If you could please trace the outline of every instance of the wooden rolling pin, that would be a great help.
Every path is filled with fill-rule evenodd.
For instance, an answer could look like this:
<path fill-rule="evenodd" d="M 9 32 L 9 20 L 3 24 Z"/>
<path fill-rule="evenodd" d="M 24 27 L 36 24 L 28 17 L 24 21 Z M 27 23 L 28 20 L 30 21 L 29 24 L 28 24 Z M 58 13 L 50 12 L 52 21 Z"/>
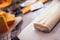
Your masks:
<path fill-rule="evenodd" d="M 60 7 L 59 3 L 53 3 L 51 4 L 52 6 L 44 13 L 45 14 L 41 16 L 40 19 L 37 19 L 39 20 L 34 23 L 34 27 L 37 31 L 38 30 L 45 32 L 50 32 L 52 29 L 56 24 L 59 20 L 60 18 Z M 52 4 L 53 4 L 54 5 L 52 5 Z"/>

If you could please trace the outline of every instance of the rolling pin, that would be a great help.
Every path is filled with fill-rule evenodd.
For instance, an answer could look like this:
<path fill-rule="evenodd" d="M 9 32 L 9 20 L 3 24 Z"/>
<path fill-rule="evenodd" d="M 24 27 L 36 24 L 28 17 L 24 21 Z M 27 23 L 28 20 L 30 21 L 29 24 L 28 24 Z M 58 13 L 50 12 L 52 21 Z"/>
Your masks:
<path fill-rule="evenodd" d="M 39 19 L 35 22 L 34 23 L 34 27 L 37 31 L 38 30 L 45 32 L 50 32 L 56 24 L 60 19 L 60 7 L 59 3 L 51 3 L 52 6 L 45 12 L 44 15 L 41 16 L 40 19 Z M 54 5 L 54 4 L 55 4 L 56 5 Z M 52 5 L 52 4 L 53 4 L 53 5 Z"/>
<path fill-rule="evenodd" d="M 25 14 L 30 11 L 33 11 L 42 7 L 43 7 L 43 3 L 47 2 L 49 0 L 37 0 L 39 1 L 35 2 L 32 4 L 25 7 L 20 10 L 22 13 L 23 14 Z M 37 8 L 37 6 L 38 6 L 38 7 Z"/>

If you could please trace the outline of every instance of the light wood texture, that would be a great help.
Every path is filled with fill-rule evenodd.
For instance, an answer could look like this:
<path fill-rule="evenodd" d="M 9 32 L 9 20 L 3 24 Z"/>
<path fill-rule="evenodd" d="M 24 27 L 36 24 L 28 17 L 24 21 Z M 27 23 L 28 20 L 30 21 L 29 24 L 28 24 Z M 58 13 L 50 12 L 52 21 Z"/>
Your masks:
<path fill-rule="evenodd" d="M 53 2 L 53 6 L 52 6 L 46 11 L 44 15 L 43 15 L 38 19 L 36 20 L 39 20 L 34 23 L 34 26 L 36 30 L 40 30 L 46 32 L 50 32 L 52 29 L 56 24 L 59 20 L 60 18 L 60 8 L 59 3 L 56 3 L 55 6 Z M 52 5 L 52 4 L 51 3 L 51 5 Z"/>
<path fill-rule="evenodd" d="M 26 27 L 18 36 L 20 40 L 60 40 L 60 35 L 59 37 L 60 33 L 60 21 L 53 30 L 49 33 L 45 33 L 38 31 L 35 30 L 33 24 L 36 20 L 37 22 L 37 18 L 38 20 L 40 16 L 39 16 L 34 20 L 33 21 L 33 22 Z M 47 10 L 49 7 L 46 9 Z M 50 7 L 51 7 L 51 6 L 50 5 Z M 38 13 L 39 13 L 39 12 L 38 11 Z M 43 13 L 43 15 L 44 15 L 44 14 Z"/>
<path fill-rule="evenodd" d="M 25 28 L 18 36 L 19 39 L 22 40 L 60 40 L 60 21 L 59 24 L 55 27 L 53 31 L 49 33 L 45 33 L 38 31 L 35 30 L 33 26 L 33 23 L 32 23 Z"/>

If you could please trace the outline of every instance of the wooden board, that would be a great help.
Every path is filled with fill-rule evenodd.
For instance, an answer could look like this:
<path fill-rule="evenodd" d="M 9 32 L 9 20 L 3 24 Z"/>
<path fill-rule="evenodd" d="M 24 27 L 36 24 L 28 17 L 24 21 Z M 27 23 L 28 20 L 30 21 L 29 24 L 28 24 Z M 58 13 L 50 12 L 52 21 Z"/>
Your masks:
<path fill-rule="evenodd" d="M 33 24 L 36 20 L 37 22 L 37 19 L 39 19 L 40 16 L 38 16 L 38 17 L 32 21 L 33 22 L 29 24 L 18 36 L 19 39 L 22 40 L 60 40 L 60 20 L 59 22 L 55 27 L 50 33 L 44 33 L 40 31 L 36 31 L 34 28 Z M 46 10 L 51 7 L 51 6 L 46 9 Z M 41 11 L 42 12 L 45 10 Z M 40 14 L 40 11 L 39 12 Z"/>
<path fill-rule="evenodd" d="M 33 22 L 26 27 L 18 36 L 19 39 L 22 40 L 60 40 L 60 21 L 53 30 L 49 33 L 44 33 L 40 31 L 36 31 L 34 28 L 33 23 L 39 18 L 36 18 Z"/>

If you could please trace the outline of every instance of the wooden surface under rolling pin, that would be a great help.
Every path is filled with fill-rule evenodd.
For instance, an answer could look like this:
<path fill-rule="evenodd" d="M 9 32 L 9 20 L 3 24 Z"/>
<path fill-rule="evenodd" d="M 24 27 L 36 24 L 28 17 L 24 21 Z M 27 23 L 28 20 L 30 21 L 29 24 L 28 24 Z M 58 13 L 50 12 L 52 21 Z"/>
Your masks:
<path fill-rule="evenodd" d="M 33 26 L 33 23 L 29 24 L 18 36 L 20 39 L 21 40 L 60 40 L 60 21 L 57 26 L 56 24 L 56 26 L 53 31 L 49 33 L 45 33 L 38 31 L 35 30 Z"/>
<path fill-rule="evenodd" d="M 59 22 L 54 29 L 55 30 L 53 30 L 49 33 L 45 33 L 38 31 L 35 30 L 33 26 L 33 24 L 36 20 L 37 22 L 37 18 L 38 20 L 40 16 L 38 17 L 30 24 L 17 36 L 21 39 L 19 40 L 60 40 L 60 20 Z"/>
<path fill-rule="evenodd" d="M 37 32 L 33 26 L 33 23 L 36 21 L 38 21 L 36 20 L 40 18 L 38 16 L 34 21 L 25 28 L 18 36 L 20 40 L 60 40 L 60 20 L 59 22 L 53 30 L 49 33 L 45 33 L 38 31 Z"/>

